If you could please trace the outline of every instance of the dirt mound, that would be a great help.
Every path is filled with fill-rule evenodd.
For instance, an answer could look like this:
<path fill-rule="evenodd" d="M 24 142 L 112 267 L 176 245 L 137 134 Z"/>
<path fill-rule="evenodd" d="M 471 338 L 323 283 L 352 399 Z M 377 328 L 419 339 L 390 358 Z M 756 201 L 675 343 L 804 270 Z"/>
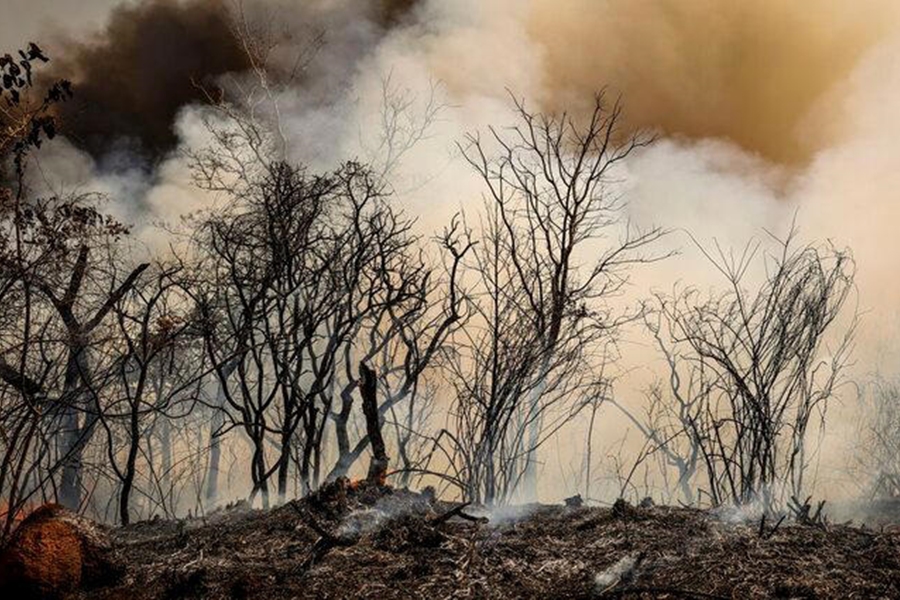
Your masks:
<path fill-rule="evenodd" d="M 190 521 L 137 524 L 114 533 L 115 545 L 127 559 L 128 571 L 121 583 L 84 595 L 93 598 L 575 598 L 900 598 L 900 534 L 842 526 L 803 526 L 787 523 L 729 523 L 708 512 L 672 507 L 618 505 L 614 508 L 535 506 L 489 512 L 434 500 L 430 495 L 378 486 L 352 486 L 343 480 L 308 498 L 269 511 L 233 510 Z"/>
<path fill-rule="evenodd" d="M 0 596 L 7 598 L 61 598 L 81 589 L 88 589 L 113 582 L 122 569 L 116 558 L 109 539 L 101 528 L 56 504 L 48 504 L 37 509 L 20 524 L 14 533 L 9 544 L 0 557 Z"/>

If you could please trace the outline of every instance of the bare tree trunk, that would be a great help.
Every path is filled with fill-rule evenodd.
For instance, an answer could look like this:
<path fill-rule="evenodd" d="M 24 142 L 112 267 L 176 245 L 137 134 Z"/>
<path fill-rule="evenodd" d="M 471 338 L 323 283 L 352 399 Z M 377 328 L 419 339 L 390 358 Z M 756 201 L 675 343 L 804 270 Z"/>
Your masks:
<path fill-rule="evenodd" d="M 277 476 L 277 484 L 278 502 L 283 504 L 286 499 L 288 483 L 288 478 L 290 467 L 290 445 L 291 431 L 283 431 L 280 449 L 279 462 Z"/>
<path fill-rule="evenodd" d="M 386 477 L 389 458 L 386 453 L 385 443 L 382 434 L 377 399 L 377 381 L 375 372 L 362 362 L 359 366 L 360 376 L 360 390 L 362 398 L 362 406 L 366 421 L 367 432 L 372 448 L 372 456 L 367 477 L 368 481 L 383 484 Z"/>
<path fill-rule="evenodd" d="M 218 483 L 220 471 L 221 451 L 221 438 L 218 434 L 224 426 L 224 415 L 223 408 L 225 404 L 225 392 L 221 381 L 217 387 L 215 408 L 212 417 L 210 429 L 209 443 L 210 455 L 206 483 L 206 501 L 209 506 L 213 505 L 218 497 Z M 224 376 L 226 380 L 235 367 L 229 367 Z"/>
<path fill-rule="evenodd" d="M 522 501 L 529 502 L 534 502 L 538 500 L 538 465 L 537 450 L 540 443 L 540 438 L 543 428 L 543 412 L 539 406 L 546 387 L 546 378 L 544 374 L 550 369 L 542 367 L 541 379 L 532 391 L 526 416 L 528 431 L 524 472 L 520 488 Z"/>
<path fill-rule="evenodd" d="M 82 399 L 79 387 L 87 373 L 86 354 L 87 350 L 80 345 L 73 345 L 69 351 L 63 393 L 66 405 L 63 412 L 61 423 L 61 442 L 60 452 L 62 459 L 62 474 L 59 492 L 59 500 L 62 505 L 77 512 L 81 503 L 82 473 L 82 455 L 85 442 L 86 431 L 82 429 L 79 412 Z"/>
<path fill-rule="evenodd" d="M 134 407 L 131 412 L 129 426 L 131 441 L 126 463 L 125 476 L 122 481 L 122 487 L 119 500 L 119 509 L 121 525 L 126 526 L 130 524 L 129 502 L 136 474 L 136 462 L 140 442 L 139 415 L 138 407 Z"/>
<path fill-rule="evenodd" d="M 341 410 L 333 417 L 338 457 L 333 471 L 329 475 L 329 479 L 345 476 L 352 464 L 350 443 L 348 430 L 348 426 L 353 403 L 352 387 L 348 385 L 341 393 Z"/>
<path fill-rule="evenodd" d="M 589 501 L 591 496 L 592 470 L 593 439 L 596 417 L 599 407 L 599 402 L 593 402 L 591 408 L 591 415 L 587 434 L 586 447 L 586 458 L 584 492 L 584 497 L 585 501 Z"/>
<path fill-rule="evenodd" d="M 78 447 L 80 429 L 77 409 L 73 407 L 66 407 L 61 424 L 62 430 L 62 443 L 60 449 L 63 464 L 61 481 L 59 491 L 59 500 L 62 505 L 71 510 L 77 511 L 81 502 L 81 453 Z"/>
<path fill-rule="evenodd" d="M 251 472 L 253 483 L 253 487 L 249 499 L 251 506 L 259 493 L 262 497 L 262 506 L 265 510 L 269 508 L 269 496 L 264 444 L 265 442 L 264 437 L 260 437 L 251 441 L 254 446 L 254 454 L 252 459 Z M 257 425 L 255 433 L 259 433 L 262 427 Z"/>
<path fill-rule="evenodd" d="M 171 424 L 169 418 L 164 418 L 161 423 L 160 436 L 162 471 L 162 483 L 164 500 L 172 501 L 172 492 L 173 488 L 172 481 L 172 458 L 171 435 Z"/>

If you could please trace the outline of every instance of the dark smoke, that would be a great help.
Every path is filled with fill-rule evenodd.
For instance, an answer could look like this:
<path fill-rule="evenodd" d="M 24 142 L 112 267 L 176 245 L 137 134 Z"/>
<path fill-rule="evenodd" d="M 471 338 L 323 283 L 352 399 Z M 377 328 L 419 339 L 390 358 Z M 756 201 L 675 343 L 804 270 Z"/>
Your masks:
<path fill-rule="evenodd" d="M 179 109 L 187 104 L 204 100 L 196 84 L 208 84 L 224 73 L 245 70 L 248 66 L 247 59 L 232 33 L 224 4 L 218 0 L 192 0 L 182 3 L 166 0 L 151 0 L 134 5 L 121 5 L 113 11 L 104 31 L 95 40 L 71 41 L 55 51 L 55 77 L 67 77 L 75 83 L 76 98 L 63 108 L 60 115 L 63 130 L 70 140 L 96 157 L 101 157 L 114 145 L 125 143 L 142 156 L 152 160 L 173 148 L 178 141 L 172 126 Z"/>
<path fill-rule="evenodd" d="M 378 19 L 381 25 L 385 27 L 393 27 L 403 22 L 413 10 L 420 0 L 378 0 L 377 6 L 378 14 Z"/>
<path fill-rule="evenodd" d="M 75 86 L 75 99 L 60 110 L 60 120 L 65 135 L 77 146 L 101 160 L 125 148 L 132 155 L 153 163 L 175 147 L 178 141 L 174 126 L 178 111 L 186 105 L 206 102 L 202 88 L 215 89 L 216 80 L 226 73 L 239 73 L 249 68 L 248 58 L 234 31 L 228 4 L 223 0 L 144 0 L 135 4 L 123 4 L 113 10 L 104 29 L 92 39 L 60 41 L 53 50 L 54 64 L 50 77 L 71 79 Z M 377 22 L 382 32 L 400 24 L 414 7 L 418 0 L 370 0 L 349 16 Z M 252 0 L 246 4 L 249 10 L 274 6 L 296 14 L 283 15 L 291 20 L 305 20 L 307 13 L 302 4 Z"/>

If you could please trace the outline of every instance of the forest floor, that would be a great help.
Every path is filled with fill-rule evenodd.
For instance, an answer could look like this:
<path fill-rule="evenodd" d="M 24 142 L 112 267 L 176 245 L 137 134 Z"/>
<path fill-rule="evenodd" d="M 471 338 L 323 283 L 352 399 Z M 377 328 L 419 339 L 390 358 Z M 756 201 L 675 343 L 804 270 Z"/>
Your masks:
<path fill-rule="evenodd" d="M 143 522 L 110 531 L 114 545 L 127 570 L 117 585 L 84 593 L 84 598 L 430 598 L 900 598 L 900 531 L 828 524 L 766 523 L 735 523 L 708 511 L 657 506 L 633 507 L 619 502 L 614 508 L 530 506 L 474 520 L 477 510 L 467 506 L 461 517 L 451 513 L 456 505 L 433 500 L 430 495 L 373 486 L 350 487 L 347 483 L 330 486 L 314 496 L 267 511 L 231 508 L 206 517 L 180 521 Z"/>

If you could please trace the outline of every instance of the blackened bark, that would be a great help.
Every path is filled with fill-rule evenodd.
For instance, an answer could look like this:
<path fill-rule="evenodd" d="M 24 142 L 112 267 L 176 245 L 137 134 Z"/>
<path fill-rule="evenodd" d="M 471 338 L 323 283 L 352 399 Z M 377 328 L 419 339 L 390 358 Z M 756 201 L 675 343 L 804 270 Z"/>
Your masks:
<path fill-rule="evenodd" d="M 360 378 L 360 390 L 362 398 L 362 407 L 366 420 L 367 433 L 372 447 L 372 459 L 370 463 L 367 479 L 372 482 L 383 483 L 386 477 L 388 462 L 384 440 L 382 434 L 377 401 L 377 381 L 375 371 L 369 368 L 365 363 L 361 362 L 359 366 Z"/>

